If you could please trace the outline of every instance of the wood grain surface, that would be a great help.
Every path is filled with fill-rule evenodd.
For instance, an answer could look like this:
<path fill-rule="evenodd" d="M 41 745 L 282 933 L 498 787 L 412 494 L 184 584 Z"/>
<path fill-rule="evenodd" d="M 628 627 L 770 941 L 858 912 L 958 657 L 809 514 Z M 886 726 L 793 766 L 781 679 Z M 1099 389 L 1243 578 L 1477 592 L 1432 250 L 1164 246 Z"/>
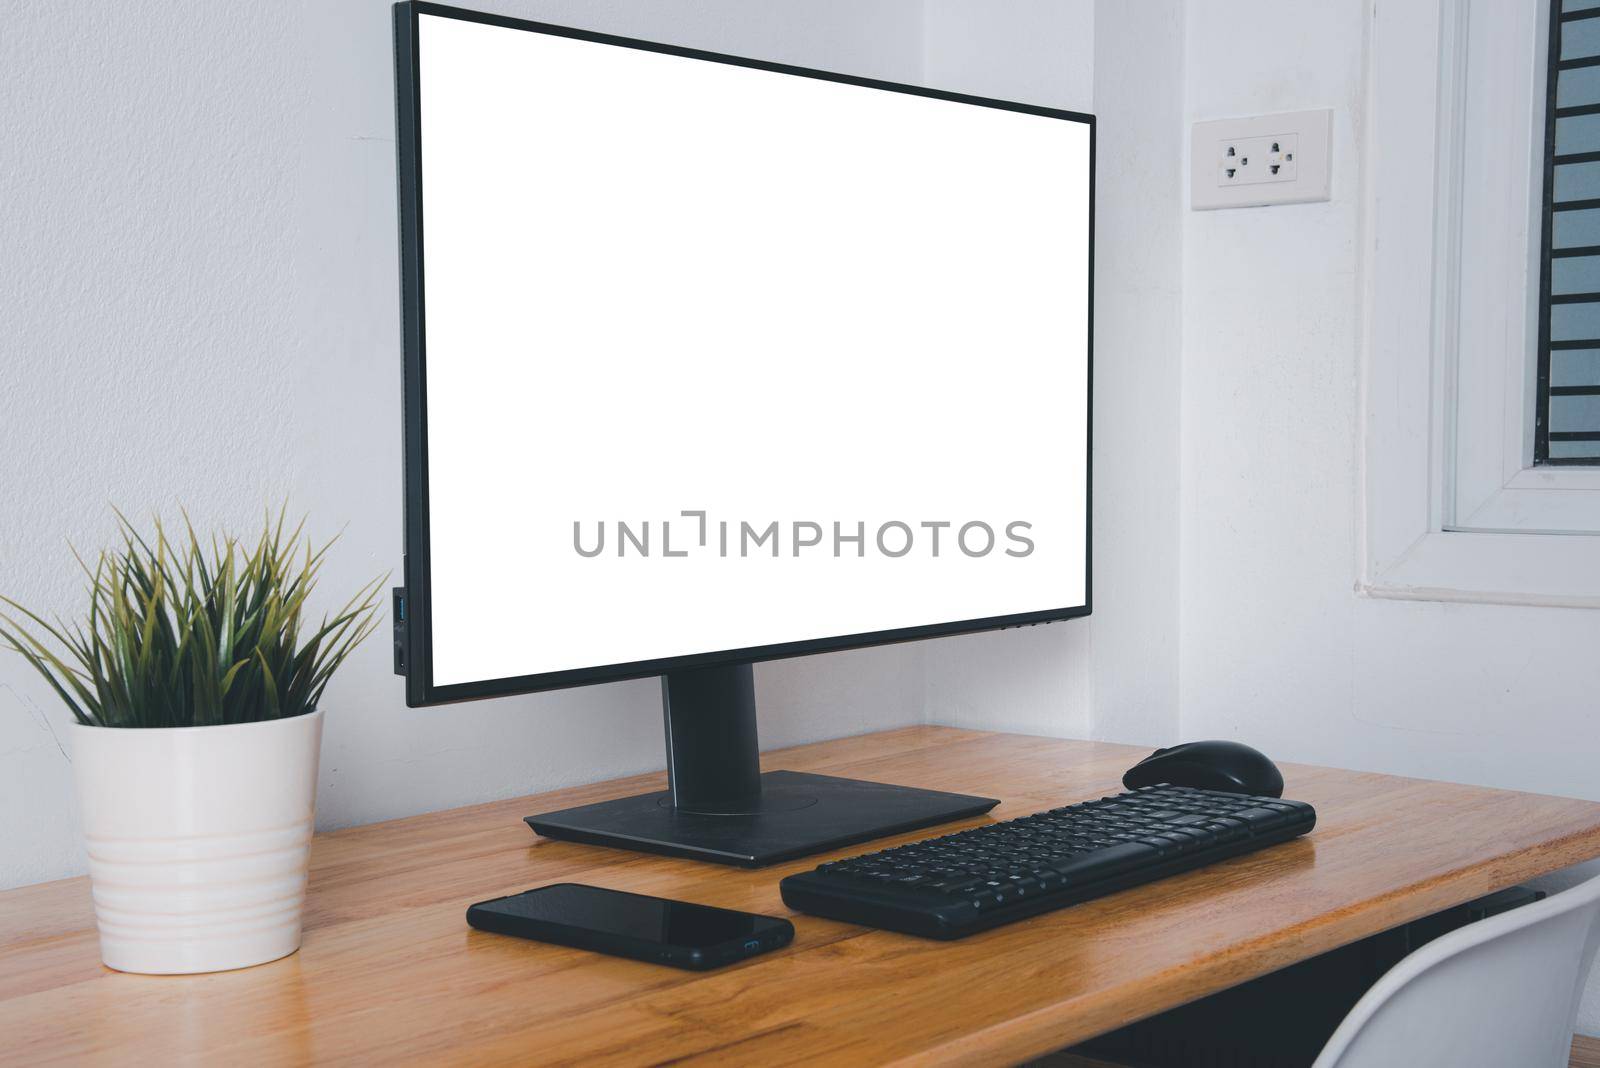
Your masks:
<path fill-rule="evenodd" d="M 1569 1063 L 1571 1068 L 1600 1068 L 1600 1038 L 1578 1035 L 1574 1039 Z"/>
<path fill-rule="evenodd" d="M 667 1063 L 1014 1063 L 1064 1046 L 1417 917 L 1600 854 L 1600 803 L 1288 764 L 1286 795 L 1315 804 L 1319 826 L 1304 839 L 957 942 L 938 943 L 788 913 L 779 900 L 778 879 L 823 857 L 749 872 L 537 839 L 520 820 L 526 814 L 663 786 L 663 775 L 644 776 L 319 835 L 314 843 L 304 948 L 285 960 L 235 972 L 189 977 L 148 977 L 108 972 L 98 961 L 87 880 L 75 879 L 0 893 L 0 1061 L 7 1063 Z M 793 918 L 798 937 L 783 951 L 712 973 L 694 974 L 473 931 L 463 921 L 467 904 L 563 879 Z M 765 765 L 999 796 L 1002 819 L 1116 791 L 1122 771 L 1147 751 L 1110 744 L 918 727 L 769 753 Z"/>

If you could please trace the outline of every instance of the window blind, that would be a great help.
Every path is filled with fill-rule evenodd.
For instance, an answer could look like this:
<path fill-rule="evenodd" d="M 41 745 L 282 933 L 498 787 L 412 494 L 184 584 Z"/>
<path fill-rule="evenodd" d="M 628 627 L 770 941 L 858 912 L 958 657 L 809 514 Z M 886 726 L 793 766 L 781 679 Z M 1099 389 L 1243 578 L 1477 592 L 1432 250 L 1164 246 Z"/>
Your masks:
<path fill-rule="evenodd" d="M 1600 0 L 1551 0 L 1543 188 L 1540 324 L 1535 423 L 1535 462 L 1545 464 L 1600 464 Z"/>

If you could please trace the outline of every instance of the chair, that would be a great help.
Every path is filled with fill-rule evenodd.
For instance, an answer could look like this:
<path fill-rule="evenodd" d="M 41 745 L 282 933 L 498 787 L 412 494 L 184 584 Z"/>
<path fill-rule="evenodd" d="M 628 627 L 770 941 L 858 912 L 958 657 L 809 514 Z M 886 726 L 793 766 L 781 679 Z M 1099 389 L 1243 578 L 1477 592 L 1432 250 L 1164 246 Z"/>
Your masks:
<path fill-rule="evenodd" d="M 1385 1068 L 1437 1065 L 1453 1068 L 1505 1068 L 1511 1066 L 1566 1068 L 1579 997 L 1600 940 L 1600 875 L 1541 901 L 1462 927 L 1423 946 L 1396 965 L 1363 996 L 1328 1041 L 1312 1068 Z"/>

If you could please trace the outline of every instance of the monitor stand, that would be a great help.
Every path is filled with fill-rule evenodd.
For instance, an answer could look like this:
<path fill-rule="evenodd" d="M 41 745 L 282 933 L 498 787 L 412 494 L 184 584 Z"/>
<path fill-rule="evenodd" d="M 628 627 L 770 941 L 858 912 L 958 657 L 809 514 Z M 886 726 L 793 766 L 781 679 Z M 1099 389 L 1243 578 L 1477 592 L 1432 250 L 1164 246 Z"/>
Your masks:
<path fill-rule="evenodd" d="M 527 817 L 526 821 L 540 836 L 746 867 L 756 867 L 988 812 L 998 800 L 796 771 L 760 771 L 752 665 L 745 663 L 672 672 L 662 677 L 669 789 Z"/>

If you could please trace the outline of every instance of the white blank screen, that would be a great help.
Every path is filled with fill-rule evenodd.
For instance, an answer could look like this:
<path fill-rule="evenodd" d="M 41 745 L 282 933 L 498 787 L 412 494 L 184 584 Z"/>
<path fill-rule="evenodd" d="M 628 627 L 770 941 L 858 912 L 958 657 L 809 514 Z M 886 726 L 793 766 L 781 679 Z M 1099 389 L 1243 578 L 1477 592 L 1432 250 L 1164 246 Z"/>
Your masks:
<path fill-rule="evenodd" d="M 1084 123 L 421 14 L 418 33 L 433 680 L 443 685 L 1082 606 L 1086 595 L 1090 129 Z"/>

